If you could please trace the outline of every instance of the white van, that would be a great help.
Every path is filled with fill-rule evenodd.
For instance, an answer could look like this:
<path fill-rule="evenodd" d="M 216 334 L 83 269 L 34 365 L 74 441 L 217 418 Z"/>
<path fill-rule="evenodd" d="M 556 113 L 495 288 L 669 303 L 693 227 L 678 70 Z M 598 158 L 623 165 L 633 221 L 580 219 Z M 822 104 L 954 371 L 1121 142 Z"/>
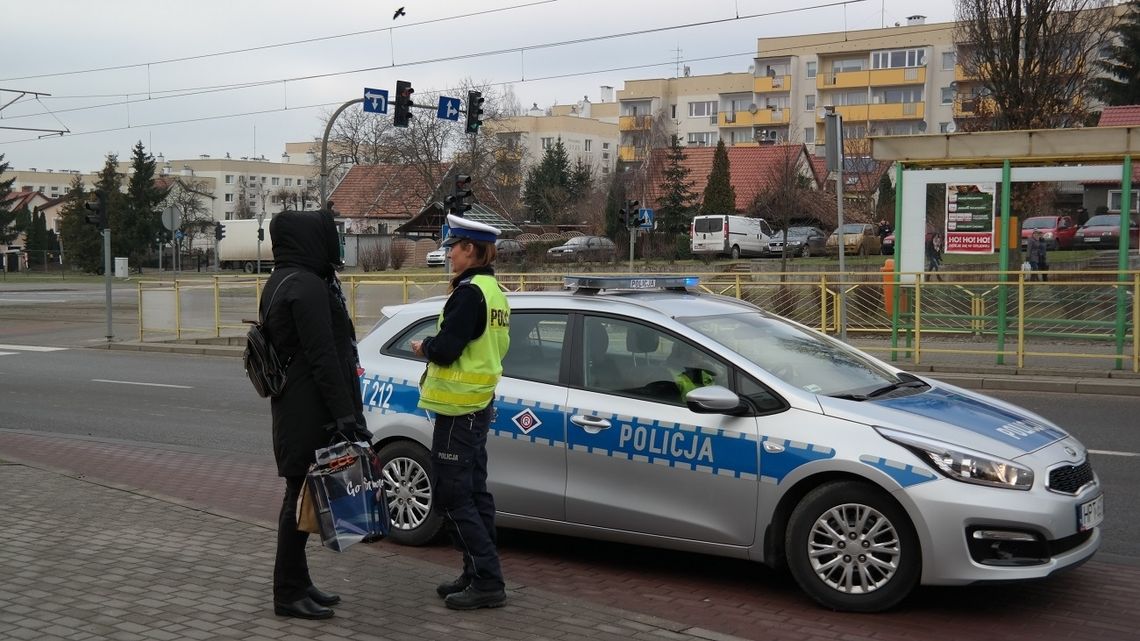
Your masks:
<path fill-rule="evenodd" d="M 767 244 L 774 235 L 773 230 L 764 219 L 732 215 L 706 215 L 694 217 L 691 226 L 691 250 L 694 255 L 729 255 L 735 259 L 745 256 L 760 256 L 767 250 Z"/>

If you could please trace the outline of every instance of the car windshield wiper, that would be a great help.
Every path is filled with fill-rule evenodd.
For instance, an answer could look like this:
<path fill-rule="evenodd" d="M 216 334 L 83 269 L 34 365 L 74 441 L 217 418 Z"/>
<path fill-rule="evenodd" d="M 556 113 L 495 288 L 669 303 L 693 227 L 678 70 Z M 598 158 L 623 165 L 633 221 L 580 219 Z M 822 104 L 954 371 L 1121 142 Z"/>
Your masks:
<path fill-rule="evenodd" d="M 869 396 L 862 394 L 845 393 L 843 394 L 839 394 L 829 395 L 833 398 L 848 400 L 859 401 L 863 401 L 868 400 Z"/>
<path fill-rule="evenodd" d="M 891 392 L 899 389 L 910 388 L 921 388 L 928 387 L 928 384 L 918 379 L 904 379 L 892 384 L 884 386 L 873 391 L 866 395 L 866 398 L 874 398 Z"/>

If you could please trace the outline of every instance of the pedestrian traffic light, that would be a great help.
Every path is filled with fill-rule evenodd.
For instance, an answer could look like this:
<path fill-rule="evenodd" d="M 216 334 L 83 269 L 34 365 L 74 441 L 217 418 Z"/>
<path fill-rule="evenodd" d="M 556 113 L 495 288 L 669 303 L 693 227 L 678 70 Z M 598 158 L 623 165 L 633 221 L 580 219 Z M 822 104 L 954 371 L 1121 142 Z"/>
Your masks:
<path fill-rule="evenodd" d="M 458 216 L 462 216 L 473 207 L 466 200 L 472 196 L 471 183 L 471 177 L 468 175 L 457 175 L 455 180 L 453 192 L 445 199 L 448 209 L 448 213 Z"/>
<path fill-rule="evenodd" d="M 412 117 L 410 110 L 413 105 L 412 98 L 414 91 L 410 82 L 406 81 L 398 80 L 396 84 L 395 99 L 394 122 L 394 126 L 405 128 L 409 126 L 409 122 Z"/>
<path fill-rule="evenodd" d="M 91 213 L 86 214 L 85 221 L 90 224 L 95 225 L 99 231 L 103 231 L 109 228 L 105 197 L 103 191 L 96 191 L 92 192 L 95 197 L 94 201 L 89 200 L 84 203 L 84 208 Z"/>
<path fill-rule="evenodd" d="M 215 240 L 218 241 L 222 240 L 225 236 L 225 229 L 224 225 L 220 222 L 215 222 L 214 232 Z"/>
<path fill-rule="evenodd" d="M 480 91 L 469 91 L 467 103 L 466 125 L 465 132 L 472 134 L 477 134 L 482 124 L 482 115 L 484 112 L 482 108 L 484 100 Z"/>

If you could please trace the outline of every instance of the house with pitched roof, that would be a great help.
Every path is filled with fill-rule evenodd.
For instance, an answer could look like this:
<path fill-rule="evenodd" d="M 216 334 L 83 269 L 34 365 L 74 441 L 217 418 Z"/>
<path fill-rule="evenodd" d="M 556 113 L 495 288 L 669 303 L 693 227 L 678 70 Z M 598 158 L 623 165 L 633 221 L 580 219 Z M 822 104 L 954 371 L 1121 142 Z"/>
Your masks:
<path fill-rule="evenodd" d="M 1083 202 L 1084 211 L 1078 216 L 1082 223 L 1088 216 L 1100 213 L 1120 213 L 1122 201 L 1122 181 L 1087 181 L 1083 183 Z M 1097 127 L 1140 127 L 1140 105 L 1106 106 L 1102 111 Z M 1134 159 L 1132 169 L 1132 190 L 1130 208 L 1134 215 L 1140 212 L 1140 200 L 1137 196 L 1137 192 L 1140 187 L 1140 163 Z"/>

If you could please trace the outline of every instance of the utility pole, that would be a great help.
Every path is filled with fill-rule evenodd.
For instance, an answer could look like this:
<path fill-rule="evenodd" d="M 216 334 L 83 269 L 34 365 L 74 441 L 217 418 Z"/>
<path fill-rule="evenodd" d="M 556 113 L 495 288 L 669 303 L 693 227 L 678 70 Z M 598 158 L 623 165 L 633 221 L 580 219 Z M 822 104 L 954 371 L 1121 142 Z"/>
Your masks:
<path fill-rule="evenodd" d="M 836 172 L 837 220 L 839 271 L 839 282 L 837 294 L 837 303 L 839 311 L 838 332 L 840 341 L 846 341 L 846 310 L 844 290 L 846 245 L 844 232 L 843 169 L 844 162 L 843 147 L 842 116 L 836 112 L 834 106 L 825 106 L 825 152 L 828 169 Z"/>

